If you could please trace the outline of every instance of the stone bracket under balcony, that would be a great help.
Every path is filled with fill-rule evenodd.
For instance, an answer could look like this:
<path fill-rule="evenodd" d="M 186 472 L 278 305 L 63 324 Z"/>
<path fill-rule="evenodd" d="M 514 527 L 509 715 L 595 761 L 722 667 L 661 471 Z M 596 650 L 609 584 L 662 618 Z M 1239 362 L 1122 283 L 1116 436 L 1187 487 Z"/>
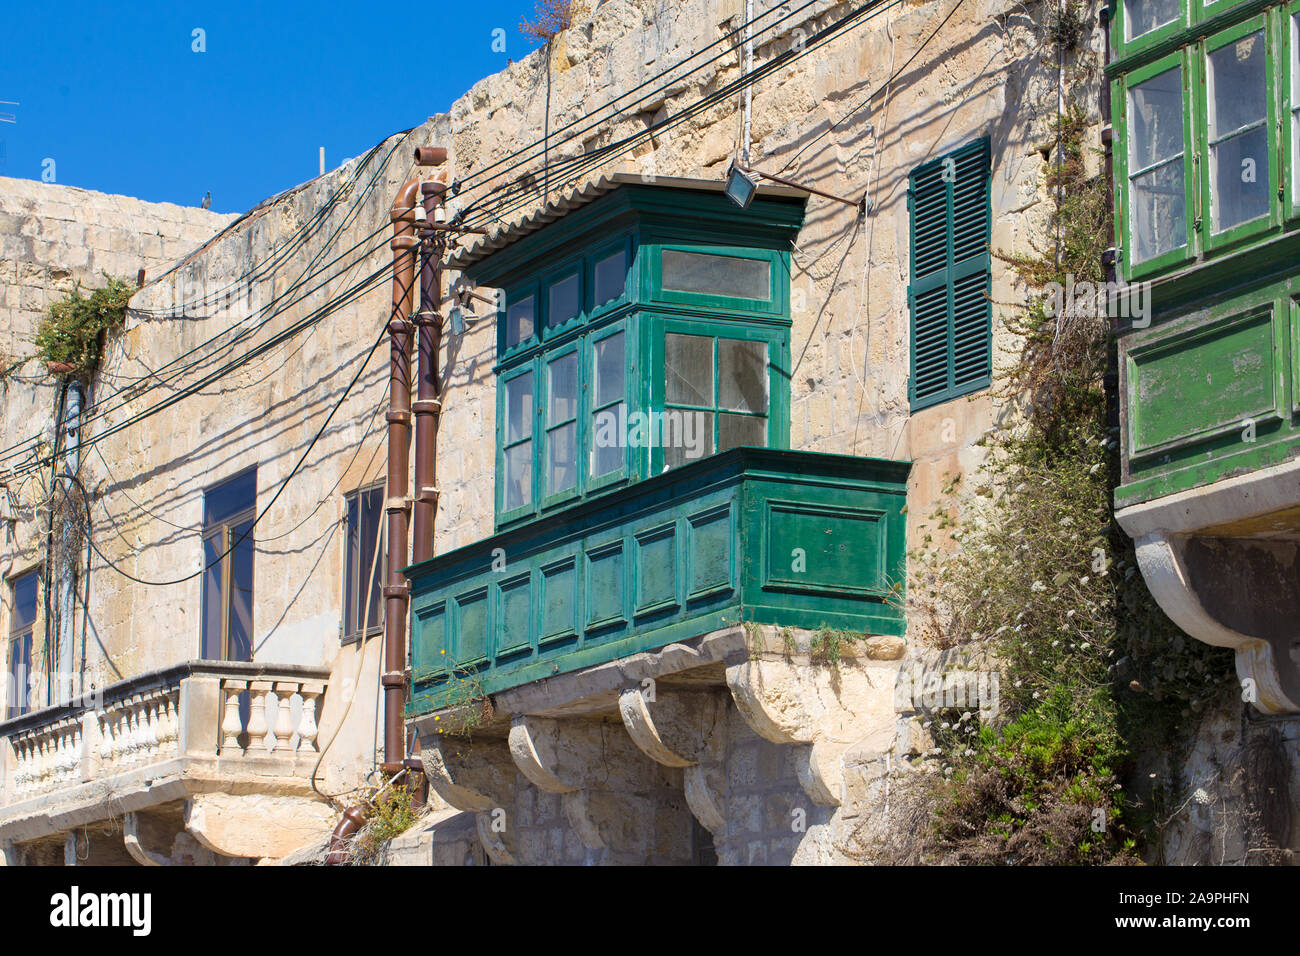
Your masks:
<path fill-rule="evenodd" d="M 837 667 L 809 660 L 810 632 L 734 626 L 702 636 L 495 694 L 490 719 L 467 735 L 447 733 L 454 711 L 439 711 L 415 718 L 425 770 L 434 791 L 453 807 L 475 814 L 478 836 L 488 857 L 496 864 L 562 862 L 576 845 L 582 861 L 604 863 L 691 862 L 683 835 L 692 816 L 730 860 L 750 845 L 754 806 L 779 806 L 817 831 L 838 815 L 850 819 L 870 808 L 874 767 L 893 748 L 896 720 L 894 695 L 905 643 L 896 636 L 855 642 Z M 814 835 L 802 851 L 808 861 L 828 862 L 825 836 Z M 554 819 L 543 826 L 539 819 L 547 805 L 554 806 Z"/>
<path fill-rule="evenodd" d="M 34 712 L 0 724 L 0 847 L 40 841 L 116 816 L 125 818 L 125 852 L 137 862 L 158 863 L 166 856 L 167 842 L 140 825 L 166 818 L 210 853 L 233 858 L 281 856 L 333 825 L 333 810 L 312 791 L 311 780 L 319 755 L 317 716 L 327 689 L 328 669 L 256 663 L 196 661 L 149 673 L 108 686 L 98 698 Z"/>
<path fill-rule="evenodd" d="M 1206 643 L 1234 649 L 1243 698 L 1263 714 L 1300 714 L 1300 594 L 1295 585 L 1300 572 L 1300 462 L 1292 462 L 1216 481 L 1212 484 L 1119 509 L 1116 520 L 1134 540 L 1140 569 L 1152 594 L 1166 614 L 1187 634 Z"/>

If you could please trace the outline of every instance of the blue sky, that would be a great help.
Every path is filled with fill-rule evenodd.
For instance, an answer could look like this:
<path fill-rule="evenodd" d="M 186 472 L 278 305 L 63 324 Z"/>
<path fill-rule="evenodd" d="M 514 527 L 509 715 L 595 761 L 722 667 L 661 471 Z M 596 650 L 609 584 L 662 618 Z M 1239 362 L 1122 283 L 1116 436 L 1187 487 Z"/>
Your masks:
<path fill-rule="evenodd" d="M 417 125 L 448 106 L 479 79 L 524 56 L 535 46 L 518 33 L 519 20 L 532 13 L 533 0 L 475 0 L 412 5 L 373 0 L 361 4 L 298 0 L 260 3 L 8 3 L 0 23 L 0 101 L 18 101 L 19 106 L 0 105 L 0 113 L 16 114 L 16 124 L 0 122 L 0 176 L 40 179 L 51 158 L 56 183 L 195 206 L 210 189 L 214 211 L 242 212 L 269 195 L 317 176 L 319 147 L 325 146 L 327 170 L 362 152 L 392 132 Z M 505 30 L 505 53 L 492 51 L 493 29 Z M 193 52 L 195 28 L 204 30 L 206 52 Z"/>

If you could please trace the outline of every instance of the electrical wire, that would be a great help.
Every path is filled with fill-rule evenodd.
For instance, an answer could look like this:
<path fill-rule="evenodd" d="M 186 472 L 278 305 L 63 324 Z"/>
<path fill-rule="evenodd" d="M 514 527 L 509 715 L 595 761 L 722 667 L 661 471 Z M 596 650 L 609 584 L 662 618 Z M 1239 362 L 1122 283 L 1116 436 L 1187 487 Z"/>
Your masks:
<path fill-rule="evenodd" d="M 383 162 L 372 174 L 371 178 L 346 215 L 305 268 L 302 274 L 262 310 L 247 319 L 199 344 L 159 368 L 143 376 L 139 380 L 154 376 L 183 359 L 215 343 L 235 329 L 264 312 L 263 324 L 315 292 L 326 283 L 322 282 L 303 295 L 291 298 L 308 280 L 328 270 L 359 247 L 386 230 L 388 225 L 383 225 L 328 262 L 314 271 L 309 271 L 330 246 L 350 220 L 359 212 L 362 203 L 387 165 L 394 150 L 403 142 L 410 131 L 406 131 L 399 142 L 391 147 Z M 127 401 L 133 401 L 155 388 L 171 381 L 209 360 L 213 356 L 205 356 L 174 372 L 167 380 L 162 380 L 130 395 L 115 407 L 121 408 Z M 6 461 L 18 456 L 28 445 L 38 445 L 41 436 L 37 435 L 0 451 L 0 461 Z M 131 387 L 126 387 L 88 407 L 84 418 L 87 424 L 104 416 L 103 405 Z M 340 274 L 349 271 L 382 247 L 382 243 L 367 249 L 359 259 L 343 269 Z M 243 331 L 225 346 L 229 348 L 244 339 L 257 328 Z M 282 302 L 279 308 L 269 311 L 278 302 Z"/>
<path fill-rule="evenodd" d="M 360 297 L 378 284 L 393 267 L 389 261 L 349 289 L 292 324 L 269 339 L 204 376 L 196 382 L 140 412 L 98 433 L 83 440 L 83 444 L 95 444 L 170 407 L 180 401 L 200 391 L 209 384 L 222 378 L 302 331 L 318 323 L 327 316 Z M 41 466 L 51 460 L 49 455 L 37 457 L 14 469 L 11 474 L 18 476 Z"/>
<path fill-rule="evenodd" d="M 558 160 L 550 168 L 550 172 L 560 171 L 569 179 L 575 179 L 629 150 L 648 137 L 661 134 L 698 114 L 735 96 L 747 86 L 761 80 L 818 49 L 842 32 L 870 19 L 887 9 L 899 4 L 903 0 L 870 0 L 817 32 L 798 50 L 793 46 L 749 73 L 724 85 L 674 114 L 663 122 L 581 156 Z M 457 224 L 476 226 L 503 220 L 504 216 L 532 204 L 531 191 L 528 196 L 512 204 L 507 197 L 502 206 L 473 218 L 462 215 L 456 220 Z"/>
<path fill-rule="evenodd" d="M 193 573 L 178 578 L 162 581 L 152 581 L 139 578 L 123 570 L 103 554 L 94 543 L 91 535 L 87 533 L 87 542 L 106 565 L 132 582 L 148 586 L 170 586 L 192 580 L 218 564 L 251 535 L 256 527 L 273 506 L 290 483 L 302 468 L 306 460 L 361 376 L 374 353 L 389 333 L 386 324 L 359 364 L 353 376 L 292 469 L 270 500 L 255 517 L 247 529 L 216 559 Z"/>

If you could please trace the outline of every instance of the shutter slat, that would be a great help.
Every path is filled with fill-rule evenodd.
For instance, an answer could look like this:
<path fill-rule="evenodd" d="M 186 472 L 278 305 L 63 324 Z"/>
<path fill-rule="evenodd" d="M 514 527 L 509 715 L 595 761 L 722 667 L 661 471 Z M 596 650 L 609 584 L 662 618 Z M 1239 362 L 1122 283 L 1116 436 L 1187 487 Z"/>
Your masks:
<path fill-rule="evenodd" d="M 991 304 L 987 295 L 989 280 L 989 141 L 980 140 L 912 171 L 910 186 L 912 245 L 911 331 L 912 361 L 911 389 L 913 406 L 945 400 L 986 382 L 991 374 Z M 945 180 L 945 170 L 952 171 L 951 182 Z M 919 279 L 928 288 L 917 292 Z"/>

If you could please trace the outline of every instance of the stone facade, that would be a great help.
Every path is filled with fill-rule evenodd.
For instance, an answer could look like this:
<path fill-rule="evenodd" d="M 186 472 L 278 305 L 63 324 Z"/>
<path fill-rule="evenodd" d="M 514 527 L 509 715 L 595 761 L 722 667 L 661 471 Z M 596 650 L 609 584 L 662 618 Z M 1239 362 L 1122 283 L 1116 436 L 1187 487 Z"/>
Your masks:
<path fill-rule="evenodd" d="M 268 832 L 279 821 L 317 822 L 316 809 L 347 804 L 377 764 L 380 639 L 342 643 L 345 494 L 382 480 L 387 358 L 389 208 L 418 144 L 447 146 L 451 179 L 468 182 L 449 208 L 471 209 L 487 195 L 472 177 L 551 131 L 550 162 L 582 155 L 658 124 L 740 75 L 733 53 L 619 111 L 581 121 L 623 90 L 661 86 L 656 76 L 739 25 L 741 0 L 606 0 L 552 44 L 473 86 L 448 112 L 238 219 L 10 180 L 0 181 L 6 347 L 20 355 L 49 296 L 101 270 L 146 278 L 92 388 L 81 479 L 89 495 L 93 542 L 82 675 L 101 688 L 200 656 L 203 490 L 254 465 L 258 470 L 253 657 L 257 664 L 320 669 L 319 727 L 301 731 L 304 685 L 283 674 L 220 677 L 227 705 L 243 689 L 294 752 L 284 780 L 241 808 L 176 790 L 165 807 L 140 806 L 136 832 L 148 832 L 155 857 L 193 862 L 193 843 L 226 859 L 283 857 L 289 850 Z M 701 637 L 680 660 L 665 650 L 643 675 L 629 662 L 562 687 L 522 688 L 495 701 L 496 718 L 464 754 L 427 724 L 419 727 L 437 812 L 387 850 L 390 863 L 573 862 L 852 863 L 853 833 L 885 797 L 895 755 L 919 752 L 910 711 L 894 705 L 903 644 L 829 668 L 735 630 Z M 919 164 L 982 135 L 992 140 L 992 249 L 1031 254 L 1049 208 L 1041 186 L 1055 101 L 1056 68 L 1043 62 L 1041 27 L 1022 5 L 996 0 L 964 5 L 941 27 L 950 5 L 907 1 L 852 28 L 753 87 L 752 164 L 833 193 L 872 200 L 863 223 L 844 205 L 812 197 L 794 258 L 790 445 L 794 449 L 912 460 L 909 533 L 916 544 L 921 516 L 959 503 L 943 489 L 953 475 L 978 473 L 981 438 L 1004 412 L 990 390 L 912 414 L 908 399 L 908 173 Z M 477 541 L 493 531 L 496 331 L 484 321 L 444 340 L 447 385 L 439 439 L 436 553 Z M 740 97 L 654 135 L 595 170 L 720 179 L 738 146 Z M 54 388 L 28 365 L 5 393 L 4 446 L 52 426 Z M 7 574 L 41 561 L 41 485 L 28 478 L 3 545 Z M 850 9 L 827 1 L 790 17 L 755 43 L 756 64 L 801 45 Z M 536 175 L 508 221 L 579 184 Z M 996 304 L 1024 301 L 1013 270 L 994 257 L 991 296 Z M 658 679 L 665 693 L 643 707 L 626 694 L 630 677 Z M 62 830 L 44 826 L 40 840 L 9 855 L 55 856 Z M 995 363 L 1015 344 L 994 308 Z M 1096 58 L 1102 39 L 1095 32 L 1079 56 Z M 236 712 L 234 728 L 241 740 L 255 728 Z M 226 742 L 212 741 L 213 766 L 219 766 Z M 168 399 L 168 410 L 124 424 Z M 539 170 L 541 153 L 510 177 Z M 119 839 L 88 828 L 92 844 Z"/>

